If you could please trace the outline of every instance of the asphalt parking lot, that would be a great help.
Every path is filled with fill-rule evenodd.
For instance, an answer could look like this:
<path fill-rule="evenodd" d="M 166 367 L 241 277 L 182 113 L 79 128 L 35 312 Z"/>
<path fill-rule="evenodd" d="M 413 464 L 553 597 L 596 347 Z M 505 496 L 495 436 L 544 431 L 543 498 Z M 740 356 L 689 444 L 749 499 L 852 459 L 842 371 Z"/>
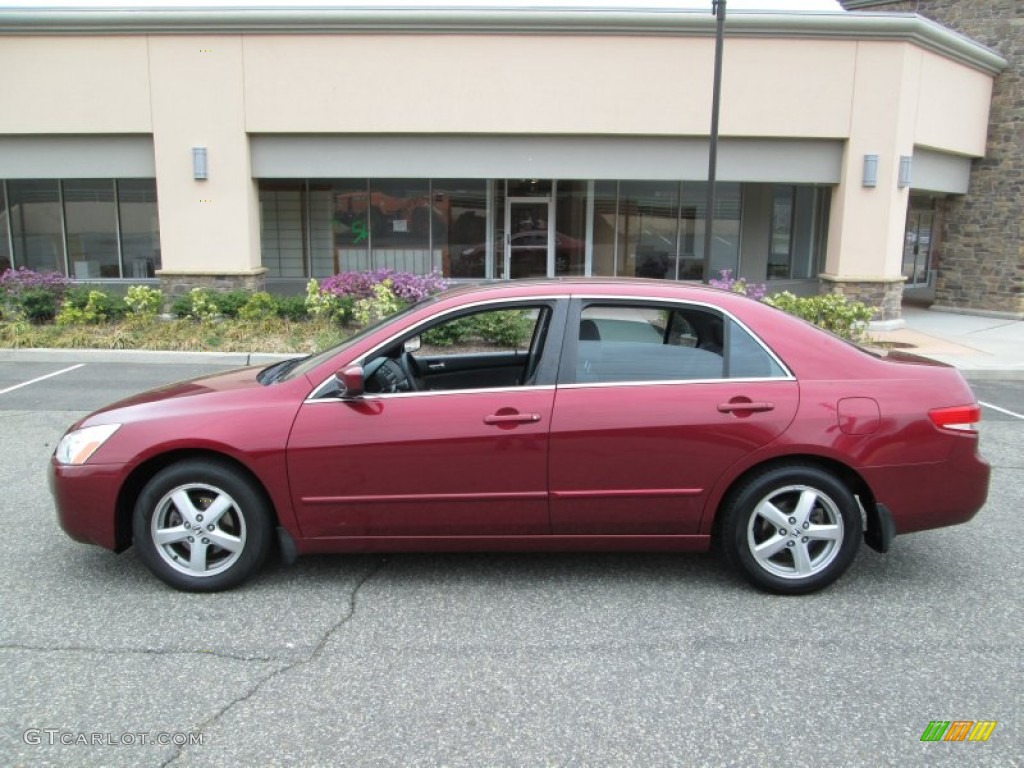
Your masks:
<path fill-rule="evenodd" d="M 981 381 L 973 386 L 983 408 L 982 447 L 994 470 L 988 506 L 968 525 L 900 537 L 885 557 L 863 546 L 853 568 L 824 593 L 795 598 L 768 596 L 749 589 L 710 555 L 417 555 L 307 557 L 291 568 L 276 565 L 241 590 L 209 596 L 174 592 L 149 575 L 131 550 L 120 556 L 70 541 L 57 526 L 43 470 L 64 428 L 91 409 L 148 387 L 221 369 L 214 366 L 0 363 L 0 527 L 0 765 L 208 766 L 212 765 L 479 766 L 695 765 L 878 766 L 1021 765 L 1023 578 L 1019 544 L 1024 534 L 1024 382 Z M 998 722 L 987 743 L 919 741 L 931 720 L 989 720 Z"/>

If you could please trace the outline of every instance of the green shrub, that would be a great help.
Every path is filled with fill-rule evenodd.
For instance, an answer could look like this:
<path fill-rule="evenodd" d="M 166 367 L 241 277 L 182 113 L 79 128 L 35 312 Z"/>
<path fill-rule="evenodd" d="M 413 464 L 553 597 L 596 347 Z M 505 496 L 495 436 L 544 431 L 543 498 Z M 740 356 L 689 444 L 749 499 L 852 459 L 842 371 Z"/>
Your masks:
<path fill-rule="evenodd" d="M 403 304 L 394 293 L 392 289 L 392 284 L 390 280 L 385 280 L 373 286 L 371 296 L 356 300 L 353 309 L 353 317 L 359 325 L 366 326 L 376 322 L 400 310 Z"/>
<path fill-rule="evenodd" d="M 69 290 L 65 295 L 64 301 L 56 317 L 56 323 L 63 326 L 81 324 L 93 324 L 121 318 L 127 313 L 127 306 L 121 297 L 111 296 L 98 290 L 81 287 Z"/>
<path fill-rule="evenodd" d="M 244 290 L 233 290 L 224 292 L 212 291 L 208 292 L 211 299 L 217 308 L 219 314 L 224 317 L 231 318 L 240 316 L 241 309 L 249 302 L 252 294 Z"/>
<path fill-rule="evenodd" d="M 498 312 L 485 312 L 473 316 L 478 335 L 483 339 L 500 347 L 513 348 L 519 347 L 528 341 L 530 333 L 533 327 L 533 322 L 524 310 L 511 310 Z"/>
<path fill-rule="evenodd" d="M 832 293 L 808 297 L 798 297 L 787 291 L 770 296 L 763 300 L 768 304 L 808 321 L 843 338 L 853 341 L 859 341 L 864 337 L 867 323 L 871 320 L 874 314 L 874 309 L 859 301 L 851 300 L 840 294 Z"/>
<path fill-rule="evenodd" d="M 289 296 L 285 297 L 275 297 L 275 311 L 278 317 L 294 321 L 301 321 L 307 319 L 308 315 L 305 298 L 300 296 Z"/>
<path fill-rule="evenodd" d="M 137 317 L 153 318 L 162 310 L 164 298 L 163 291 L 146 286 L 138 285 L 128 287 L 124 301 L 130 312 Z"/>
<path fill-rule="evenodd" d="M 14 299 L 15 312 L 19 311 L 30 321 L 36 323 L 48 322 L 54 319 L 57 311 L 57 298 L 52 291 L 41 288 L 31 288 L 24 291 Z"/>
<path fill-rule="evenodd" d="M 426 331 L 422 336 L 423 343 L 435 346 L 446 347 L 461 343 L 475 333 L 474 317 L 470 316 L 447 322 Z"/>
<path fill-rule="evenodd" d="M 244 305 L 236 312 L 239 319 L 250 321 L 259 320 L 275 317 L 277 308 L 275 300 L 268 292 L 257 292 L 250 295 Z"/>
<path fill-rule="evenodd" d="M 208 321 L 220 315 L 220 311 L 216 303 L 211 289 L 198 287 L 190 290 L 188 294 L 179 295 L 172 301 L 171 312 L 175 317 L 191 319 L 201 321 Z"/>

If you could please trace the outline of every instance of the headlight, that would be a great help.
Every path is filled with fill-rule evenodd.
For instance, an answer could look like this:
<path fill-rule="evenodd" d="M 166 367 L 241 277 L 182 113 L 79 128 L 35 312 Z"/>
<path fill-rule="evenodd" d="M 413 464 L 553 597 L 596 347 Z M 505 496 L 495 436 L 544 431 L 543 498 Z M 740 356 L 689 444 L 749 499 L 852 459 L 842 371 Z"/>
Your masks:
<path fill-rule="evenodd" d="M 65 434 L 58 444 L 55 453 L 56 461 L 62 464 L 77 465 L 84 464 L 119 428 L 121 424 L 106 424 L 79 429 Z"/>

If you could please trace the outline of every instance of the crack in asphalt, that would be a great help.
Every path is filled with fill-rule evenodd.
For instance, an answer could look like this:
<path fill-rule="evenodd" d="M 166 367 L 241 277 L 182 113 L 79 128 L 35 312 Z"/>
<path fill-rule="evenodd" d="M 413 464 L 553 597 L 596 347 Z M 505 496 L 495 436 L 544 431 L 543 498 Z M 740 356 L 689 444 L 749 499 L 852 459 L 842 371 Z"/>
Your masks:
<path fill-rule="evenodd" d="M 282 659 L 272 656 L 240 655 L 217 651 L 199 650 L 164 649 L 101 648 L 86 646 L 47 646 L 11 643 L 12 644 L 0 644 L 0 651 L 9 650 L 67 653 L 87 653 L 105 655 L 150 655 L 161 656 L 184 655 L 196 655 L 248 662 L 253 661 L 271 663 Z"/>
<path fill-rule="evenodd" d="M 325 631 L 319 643 L 305 658 L 298 659 L 271 672 L 251 686 L 246 692 L 230 701 L 210 717 L 195 728 L 194 732 L 203 733 L 236 706 L 252 698 L 269 682 L 290 671 L 314 662 L 322 655 L 327 644 L 337 631 L 348 624 L 355 616 L 357 598 L 360 591 L 367 582 L 381 571 L 389 560 L 384 556 L 366 573 L 354 587 L 349 596 L 347 612 Z M 166 768 L 179 760 L 184 755 L 185 745 L 181 745 L 169 760 L 161 764 L 160 768 Z"/>

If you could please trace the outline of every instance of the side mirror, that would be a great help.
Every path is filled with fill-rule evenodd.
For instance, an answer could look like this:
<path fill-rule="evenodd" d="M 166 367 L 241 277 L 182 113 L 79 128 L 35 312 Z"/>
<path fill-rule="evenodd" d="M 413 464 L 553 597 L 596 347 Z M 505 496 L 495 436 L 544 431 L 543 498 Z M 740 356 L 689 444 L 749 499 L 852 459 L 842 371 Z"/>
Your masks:
<path fill-rule="evenodd" d="M 338 383 L 340 389 L 339 396 L 343 399 L 351 399 L 361 397 L 364 393 L 364 379 L 362 366 L 352 366 L 351 367 L 339 370 L 335 374 L 335 378 Z"/>
<path fill-rule="evenodd" d="M 421 336 L 415 336 L 405 341 L 403 345 L 403 351 L 407 353 L 413 353 L 419 351 L 421 347 Z"/>

